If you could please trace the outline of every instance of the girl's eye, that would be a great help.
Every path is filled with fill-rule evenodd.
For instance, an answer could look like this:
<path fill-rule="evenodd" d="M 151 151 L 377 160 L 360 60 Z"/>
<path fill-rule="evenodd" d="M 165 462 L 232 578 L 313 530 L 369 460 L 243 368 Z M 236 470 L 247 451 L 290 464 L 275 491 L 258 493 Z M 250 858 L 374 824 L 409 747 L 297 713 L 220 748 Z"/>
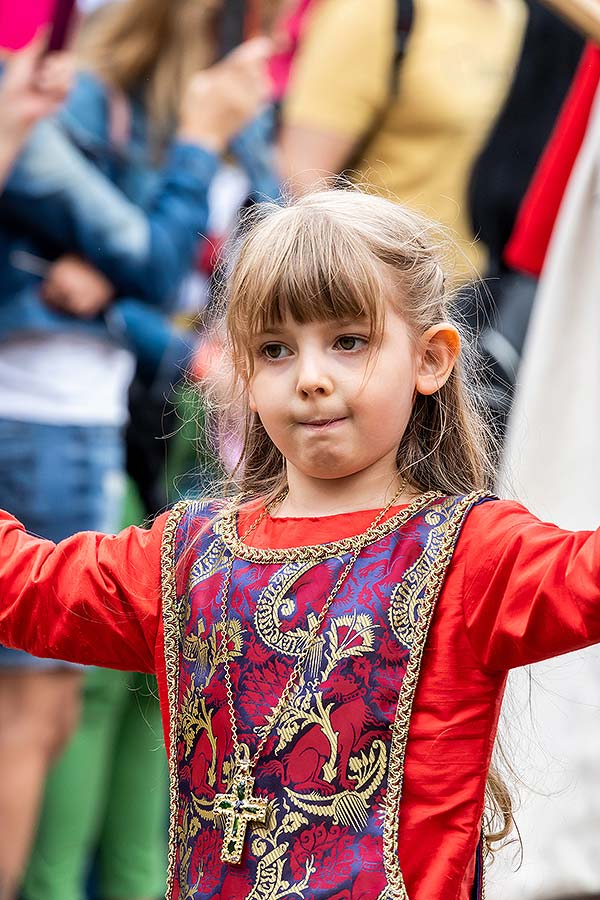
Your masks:
<path fill-rule="evenodd" d="M 366 338 L 349 335 L 344 335 L 336 339 L 335 346 L 344 351 L 356 351 L 361 349 L 366 346 L 368 342 Z"/>
<path fill-rule="evenodd" d="M 290 355 L 289 349 L 282 344 L 276 343 L 270 343 L 263 346 L 261 350 L 262 355 L 271 360 L 278 360 Z"/>

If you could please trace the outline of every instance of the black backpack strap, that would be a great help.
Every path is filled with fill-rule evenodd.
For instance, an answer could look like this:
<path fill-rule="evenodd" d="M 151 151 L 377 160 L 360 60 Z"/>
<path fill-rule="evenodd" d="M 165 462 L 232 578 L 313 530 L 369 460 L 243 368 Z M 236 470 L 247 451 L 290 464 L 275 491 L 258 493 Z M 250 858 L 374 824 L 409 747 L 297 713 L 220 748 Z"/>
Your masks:
<path fill-rule="evenodd" d="M 413 0 L 396 0 L 395 44 L 394 51 L 394 63 L 391 75 L 391 84 L 392 94 L 396 94 L 398 82 L 398 73 L 401 62 L 405 52 L 413 22 L 414 16 L 414 7 Z"/>
<path fill-rule="evenodd" d="M 395 8 L 396 12 L 394 42 L 394 52 L 393 63 L 389 77 L 389 93 L 387 106 L 376 115 L 368 130 L 363 136 L 351 159 L 346 166 L 346 172 L 351 172 L 354 166 L 359 159 L 364 148 L 378 130 L 390 107 L 393 103 L 398 93 L 399 80 L 398 76 L 401 63 L 406 51 L 414 16 L 414 0 L 395 0 Z"/>

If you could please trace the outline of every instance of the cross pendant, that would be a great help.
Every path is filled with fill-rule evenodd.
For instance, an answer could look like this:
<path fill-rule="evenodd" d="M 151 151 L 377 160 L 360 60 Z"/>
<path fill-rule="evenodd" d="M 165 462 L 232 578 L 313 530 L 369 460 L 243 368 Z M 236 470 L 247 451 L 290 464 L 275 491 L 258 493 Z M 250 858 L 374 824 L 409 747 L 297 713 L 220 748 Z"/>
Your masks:
<path fill-rule="evenodd" d="M 237 767 L 227 794 L 217 794 L 214 800 L 213 811 L 216 815 L 217 820 L 221 819 L 224 830 L 224 834 L 221 855 L 221 861 L 237 864 L 241 861 L 247 827 L 250 822 L 256 822 L 265 823 L 268 805 L 268 799 L 252 796 L 255 778 L 250 775 L 249 765 L 242 765 Z"/>

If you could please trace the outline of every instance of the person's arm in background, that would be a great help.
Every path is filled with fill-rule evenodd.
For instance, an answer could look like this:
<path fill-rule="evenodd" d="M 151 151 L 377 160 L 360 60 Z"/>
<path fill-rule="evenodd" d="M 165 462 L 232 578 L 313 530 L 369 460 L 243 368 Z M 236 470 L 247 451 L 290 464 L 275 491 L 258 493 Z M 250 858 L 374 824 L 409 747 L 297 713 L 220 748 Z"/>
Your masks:
<path fill-rule="evenodd" d="M 84 319 L 92 319 L 102 313 L 115 297 L 115 289 L 110 280 L 95 267 L 82 258 L 68 254 L 59 259 L 49 267 L 48 275 L 41 286 L 41 296 L 48 305 L 56 309 Z"/>
<path fill-rule="evenodd" d="M 371 5 L 359 0 L 322 0 L 310 13 L 293 66 L 287 92 L 283 101 L 278 156 L 279 170 L 283 182 L 292 193 L 299 194 L 326 184 L 352 161 L 353 155 L 388 102 L 394 50 L 395 4 L 390 0 L 379 0 Z"/>
<path fill-rule="evenodd" d="M 270 49 L 270 42 L 260 39 L 244 44 L 221 63 L 192 77 L 182 101 L 180 125 L 163 170 L 160 189 L 148 211 L 131 202 L 79 149 L 53 120 L 40 123 L 17 163 L 5 192 L 4 213 L 29 217 L 27 224 L 38 231 L 48 228 L 48 238 L 66 235 L 64 251 L 81 257 L 107 277 L 117 295 L 134 296 L 152 305 L 168 309 L 179 283 L 192 264 L 198 239 L 207 224 L 207 190 L 218 165 L 218 157 L 235 134 L 268 101 L 266 63 Z M 54 211 L 52 229 L 39 212 L 42 204 Z"/>
<path fill-rule="evenodd" d="M 41 119 L 53 114 L 66 97 L 72 82 L 72 67 L 66 55 L 56 53 L 44 58 L 47 35 L 45 28 L 23 49 L 8 57 L 0 83 L 0 189 L 4 183 L 17 156 L 34 125 Z"/>

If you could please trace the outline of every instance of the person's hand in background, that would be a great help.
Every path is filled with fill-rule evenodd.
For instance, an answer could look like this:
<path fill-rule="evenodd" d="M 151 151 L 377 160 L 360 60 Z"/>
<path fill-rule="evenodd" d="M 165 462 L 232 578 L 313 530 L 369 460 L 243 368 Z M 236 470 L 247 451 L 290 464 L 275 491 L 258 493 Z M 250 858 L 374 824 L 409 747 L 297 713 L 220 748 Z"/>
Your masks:
<path fill-rule="evenodd" d="M 45 54 L 47 27 L 40 30 L 36 36 L 25 48 L 6 57 L 0 81 L 0 181 L 4 181 L 13 160 L 19 151 L 31 128 L 41 119 L 55 112 L 67 96 L 73 82 L 74 68 L 72 57 L 68 53 Z"/>
<path fill-rule="evenodd" d="M 100 314 L 107 307 L 114 297 L 114 288 L 110 281 L 92 265 L 79 257 L 66 255 L 55 262 L 50 268 L 46 279 L 42 286 L 41 294 L 46 303 L 57 310 L 82 318 L 93 318 Z"/>
<path fill-rule="evenodd" d="M 217 152 L 222 152 L 233 136 L 252 120 L 269 101 L 271 88 L 267 67 L 267 63 L 272 51 L 272 43 L 268 38 L 259 37 L 248 41 L 238 47 L 217 64 L 194 75 L 190 80 L 182 100 L 178 135 L 179 139 L 199 144 Z"/>

